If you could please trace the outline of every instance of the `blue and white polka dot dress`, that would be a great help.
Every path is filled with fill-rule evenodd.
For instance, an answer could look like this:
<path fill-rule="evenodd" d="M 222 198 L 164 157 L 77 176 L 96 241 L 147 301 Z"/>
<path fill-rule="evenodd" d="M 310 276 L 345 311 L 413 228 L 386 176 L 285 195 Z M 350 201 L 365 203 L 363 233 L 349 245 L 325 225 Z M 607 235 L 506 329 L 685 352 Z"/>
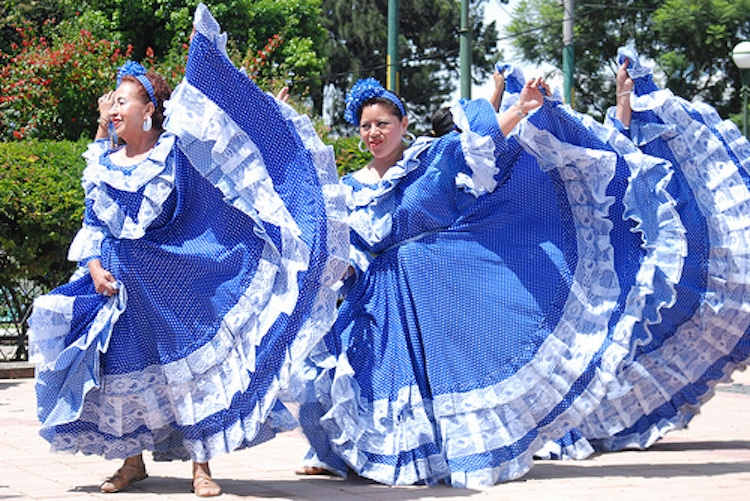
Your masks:
<path fill-rule="evenodd" d="M 695 221 L 706 223 L 713 217 L 696 209 L 693 194 L 672 190 L 675 169 L 667 158 L 646 154 L 616 129 L 577 113 L 551 98 L 506 139 L 492 124 L 492 110 L 485 101 L 465 102 L 452 110 L 461 132 L 415 142 L 378 185 L 364 185 L 351 176 L 343 180 L 352 190 L 350 225 L 360 273 L 349 292 L 332 330 L 309 358 L 308 383 L 299 418 L 313 448 L 307 462 L 344 474 L 349 470 L 389 485 L 445 482 L 454 486 L 474 488 L 518 478 L 527 472 L 544 447 L 554 443 L 580 458 L 592 452 L 584 427 L 625 383 L 621 371 L 643 347 L 643 324 L 656 325 L 668 316 L 668 306 L 689 301 L 698 313 L 711 304 L 712 295 L 704 280 L 708 257 L 703 249 L 707 234 Z M 732 346 L 735 368 L 747 361 L 745 329 L 733 329 Z M 728 264 L 721 255 L 709 256 L 717 270 Z M 651 339 L 655 346 L 666 342 L 666 334 Z M 712 334 L 723 339 L 726 323 Z M 695 345 L 680 351 L 696 354 Z M 748 249 L 742 242 L 737 255 Z"/>
<path fill-rule="evenodd" d="M 750 234 L 750 144 L 733 123 L 720 118 L 716 110 L 704 103 L 691 103 L 655 86 L 650 69 L 640 64 L 637 53 L 631 48 L 621 48 L 620 60 L 630 59 L 629 72 L 635 84 L 631 105 L 633 110 L 630 128 L 626 132 L 644 153 L 668 160 L 675 169 L 666 189 L 674 196 L 685 234 L 684 258 L 663 268 L 677 277 L 673 284 L 673 299 L 634 325 L 629 354 L 602 404 L 582 424 L 580 431 L 600 451 L 648 447 L 672 430 L 684 428 L 712 396 L 717 382 L 727 382 L 735 370 L 744 370 L 750 357 L 750 269 L 748 265 Z M 608 116 L 619 127 L 611 109 Z"/>
<path fill-rule="evenodd" d="M 296 366 L 334 322 L 337 293 L 332 289 L 347 267 L 349 239 L 344 198 L 337 177 L 332 149 L 319 142 L 310 122 L 263 93 L 226 58 L 217 25 L 203 5 L 196 13 L 198 32 L 192 41 L 186 77 L 167 104 L 167 129 L 146 161 L 125 170 L 110 163 L 106 141 L 96 141 L 88 150 L 83 182 L 86 195 L 86 220 L 70 249 L 70 257 L 83 265 L 70 282 L 37 299 L 30 323 L 31 349 L 38 364 L 37 393 L 42 436 L 52 444 L 53 450 L 125 458 L 149 449 L 157 460 L 184 459 L 205 462 L 218 454 L 259 443 L 297 424 L 278 400 Z M 120 293 L 111 299 L 96 294 L 85 264 L 96 257 L 118 279 Z"/>

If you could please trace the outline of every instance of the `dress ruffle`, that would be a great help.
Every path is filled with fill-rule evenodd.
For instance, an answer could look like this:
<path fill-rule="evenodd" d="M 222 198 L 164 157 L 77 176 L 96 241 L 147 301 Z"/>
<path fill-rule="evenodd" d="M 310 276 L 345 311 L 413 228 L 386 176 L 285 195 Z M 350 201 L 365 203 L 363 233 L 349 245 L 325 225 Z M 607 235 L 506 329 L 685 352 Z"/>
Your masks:
<path fill-rule="evenodd" d="M 206 461 L 221 453 L 256 444 L 297 423 L 277 399 L 287 386 L 296 361 L 304 358 L 334 320 L 337 297 L 334 287 L 348 264 L 348 231 L 343 193 L 338 184 L 332 152 L 318 141 L 311 122 L 257 89 L 225 56 L 217 24 L 202 4 L 195 13 L 198 31 L 193 39 L 186 78 L 169 101 L 167 127 L 180 136 L 165 133 L 146 163 L 130 169 L 113 169 L 104 150 L 95 144 L 86 155 L 89 165 L 83 178 L 87 196 L 87 220 L 70 254 L 81 261 L 101 255 L 102 264 L 119 279 L 120 295 L 109 299 L 97 294 L 84 267 L 69 282 L 37 300 L 30 323 L 30 340 L 38 365 L 37 393 L 43 435 L 55 450 L 124 458 L 152 449 L 156 460 L 187 459 Z M 100 247 L 81 241 L 97 235 Z M 296 152 L 291 162 L 284 153 Z"/>
<path fill-rule="evenodd" d="M 706 104 L 690 103 L 653 85 L 650 72 L 636 64 L 641 71 L 634 74 L 635 94 L 631 99 L 633 112 L 629 134 L 644 152 L 671 161 L 676 172 L 668 188 L 681 202 L 677 210 L 686 228 L 688 245 L 684 268 L 680 270 L 675 299 L 664 306 L 657 318 L 635 324 L 630 356 L 621 368 L 605 400 L 582 424 L 581 431 L 599 449 L 647 448 L 671 430 L 685 427 L 704 403 L 712 397 L 716 383 L 728 381 L 735 370 L 745 370 L 750 356 L 750 312 L 747 308 L 750 289 L 748 258 L 750 247 L 750 223 L 748 219 L 750 145 L 731 122 L 721 120 L 715 110 Z M 621 51 L 621 56 L 637 62 L 637 55 L 631 51 Z"/>
<path fill-rule="evenodd" d="M 397 203 L 389 233 L 381 239 L 387 243 L 349 293 L 327 342 L 311 356 L 308 392 L 301 408 L 301 422 L 317 454 L 311 461 L 343 474 L 350 467 L 359 475 L 390 485 L 445 482 L 457 487 L 479 487 L 517 478 L 531 469 L 534 454 L 546 443 L 572 431 L 600 402 L 630 348 L 630 327 L 648 311 L 674 298 L 669 279 L 656 272 L 656 255 L 669 255 L 673 262 L 682 260 L 685 234 L 666 188 L 671 173 L 669 163 L 643 154 L 614 129 L 593 122 L 550 100 L 512 138 L 493 135 L 499 187 L 464 205 L 457 203 L 451 223 L 417 235 L 399 234 Z M 451 142 L 462 143 L 461 134 L 451 133 L 413 157 L 421 163 L 391 188 L 413 217 L 421 207 L 409 198 L 409 187 L 439 194 L 420 203 L 433 214 L 447 211 L 443 185 L 432 185 L 426 180 L 440 177 L 430 169 L 445 169 L 448 178 L 464 158 L 449 156 Z M 372 188 L 352 183 L 355 194 Z M 536 270 L 548 260 L 554 265 Z"/>

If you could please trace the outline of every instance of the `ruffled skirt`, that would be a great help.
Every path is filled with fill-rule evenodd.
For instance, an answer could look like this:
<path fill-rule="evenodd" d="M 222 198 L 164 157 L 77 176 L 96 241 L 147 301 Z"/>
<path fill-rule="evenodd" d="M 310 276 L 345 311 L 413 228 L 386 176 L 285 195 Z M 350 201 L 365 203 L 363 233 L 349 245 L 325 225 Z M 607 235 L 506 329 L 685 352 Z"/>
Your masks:
<path fill-rule="evenodd" d="M 51 443 L 53 450 L 125 458 L 150 449 L 157 460 L 186 459 L 204 462 L 219 454 L 258 443 L 297 424 L 278 399 L 298 361 L 303 360 L 334 320 L 337 295 L 333 287 L 345 271 L 348 249 L 346 211 L 334 164 L 333 151 L 318 140 L 310 121 L 262 92 L 226 58 L 217 25 L 202 5 L 195 16 L 199 31 L 193 38 L 186 76 L 169 101 L 167 128 L 179 137 L 174 153 L 176 206 L 173 217 L 164 226 L 149 228 L 141 239 L 106 239 L 102 247 L 102 261 L 120 281 L 119 295 L 109 299 L 96 294 L 90 277 L 83 267 L 69 283 L 36 300 L 30 324 L 31 347 L 38 365 L 36 389 L 43 437 Z"/>
<path fill-rule="evenodd" d="M 685 257 L 686 238 L 675 198 L 666 190 L 672 172 L 669 162 L 645 155 L 620 133 L 549 101 L 526 122 L 516 138 L 524 148 L 507 184 L 478 199 L 476 206 L 450 228 L 407 242 L 378 256 L 349 294 L 330 333 L 310 358 L 300 419 L 314 450 L 310 461 L 344 474 L 349 467 L 358 474 L 389 485 L 446 482 L 457 487 L 480 487 L 520 477 L 532 467 L 534 455 L 548 442 L 568 436 L 599 406 L 631 348 L 632 327 L 642 318 L 652 318 L 662 305 L 673 301 Z"/>

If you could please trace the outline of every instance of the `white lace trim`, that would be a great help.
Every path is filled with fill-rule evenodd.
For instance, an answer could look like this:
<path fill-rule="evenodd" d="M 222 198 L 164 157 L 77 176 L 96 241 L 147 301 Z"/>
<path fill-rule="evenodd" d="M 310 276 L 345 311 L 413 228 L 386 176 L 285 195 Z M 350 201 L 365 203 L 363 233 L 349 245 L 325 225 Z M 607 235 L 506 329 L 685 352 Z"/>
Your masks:
<path fill-rule="evenodd" d="M 456 186 L 477 197 L 494 191 L 497 186 L 496 176 L 499 171 L 495 163 L 495 143 L 492 137 L 480 135 L 472 131 L 462 105 L 457 102 L 451 109 L 454 122 L 462 132 L 460 137 L 464 158 L 472 173 L 471 177 L 464 173 L 459 173 L 456 178 Z"/>
<path fill-rule="evenodd" d="M 133 168 L 123 169 L 108 168 L 99 162 L 107 144 L 100 141 L 92 143 L 84 156 L 88 163 L 84 171 L 82 184 L 87 198 L 93 201 L 92 209 L 96 215 L 106 226 L 109 233 L 116 238 L 137 239 L 143 236 L 150 225 L 162 212 L 162 206 L 174 189 L 174 162 L 167 162 L 175 140 L 173 134 L 163 133 L 148 158 Z M 143 196 L 136 221 L 126 215 L 120 206 L 107 192 L 106 185 L 122 191 L 134 193 L 143 188 Z M 76 250 L 81 246 L 76 242 Z"/>
<path fill-rule="evenodd" d="M 79 262 L 89 258 L 98 257 L 101 255 L 101 243 L 105 236 L 105 228 L 92 226 L 84 223 L 74 238 L 69 248 L 67 259 L 71 261 Z"/>
<path fill-rule="evenodd" d="M 109 335 L 115 323 L 127 306 L 127 293 L 124 286 L 119 284 L 118 294 L 110 298 L 98 312 L 85 336 L 66 346 L 65 338 L 70 331 L 70 326 L 73 316 L 75 297 L 53 294 L 43 295 L 36 298 L 33 304 L 33 314 L 29 319 L 29 339 L 30 361 L 37 365 L 37 371 L 61 370 L 60 364 L 65 364 L 69 361 L 59 357 L 66 349 L 72 352 L 76 350 L 85 351 L 86 347 L 98 343 L 101 352 L 106 351 Z M 99 379 L 99 373 L 94 376 Z"/>
<path fill-rule="evenodd" d="M 750 222 L 747 215 L 750 210 L 750 193 L 736 165 L 728 155 L 725 147 L 710 128 L 694 120 L 681 105 L 679 99 L 669 99 L 669 91 L 660 91 L 654 96 L 640 96 L 644 109 L 650 109 L 666 123 L 674 125 L 681 132 L 677 137 L 667 136 L 667 144 L 678 162 L 706 220 L 711 246 L 708 281 L 705 301 L 690 320 L 684 324 L 658 349 L 638 357 L 637 361 L 626 366 L 620 377 L 619 386 L 585 423 L 582 430 L 588 438 L 608 438 L 633 424 L 639 418 L 664 404 L 691 384 L 702 379 L 715 362 L 729 355 L 750 329 L 750 310 L 747 306 L 747 295 L 750 288 Z M 713 393 L 710 389 L 705 395 L 697 395 L 697 404 L 677 409 L 674 418 L 656 423 L 640 436 L 616 437 L 607 440 L 610 448 L 636 445 L 646 448 L 671 429 L 683 427 Z M 717 133 L 737 156 L 744 167 L 750 161 L 750 147 L 734 125 L 719 121 L 714 111 L 703 116 L 709 124 L 715 124 Z M 745 359 L 737 362 L 728 362 L 720 369 L 724 376 L 706 383 L 711 388 L 735 370 L 745 368 L 749 360 Z"/>

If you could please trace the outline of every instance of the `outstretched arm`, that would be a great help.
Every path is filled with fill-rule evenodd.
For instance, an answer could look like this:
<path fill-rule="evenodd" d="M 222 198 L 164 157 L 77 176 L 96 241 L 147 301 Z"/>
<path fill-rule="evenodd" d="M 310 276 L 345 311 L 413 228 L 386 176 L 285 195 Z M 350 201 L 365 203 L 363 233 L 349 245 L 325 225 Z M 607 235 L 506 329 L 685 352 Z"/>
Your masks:
<path fill-rule="evenodd" d="M 493 78 L 495 86 L 490 101 L 494 108 L 495 112 L 499 112 L 503 94 L 505 89 L 505 78 L 504 73 L 499 71 L 496 69 L 494 73 Z"/>

